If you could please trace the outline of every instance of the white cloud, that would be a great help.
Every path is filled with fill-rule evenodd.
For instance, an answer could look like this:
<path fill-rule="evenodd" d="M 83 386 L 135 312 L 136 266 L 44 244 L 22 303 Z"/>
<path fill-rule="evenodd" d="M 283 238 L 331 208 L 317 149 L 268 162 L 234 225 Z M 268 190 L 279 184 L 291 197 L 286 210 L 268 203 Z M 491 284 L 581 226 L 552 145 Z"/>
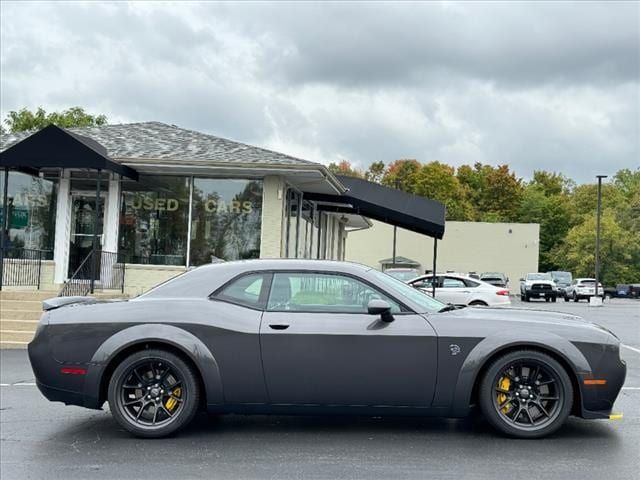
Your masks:
<path fill-rule="evenodd" d="M 107 114 L 112 122 L 156 120 L 196 129 L 327 163 L 345 158 L 362 167 L 376 160 L 391 161 L 398 158 L 436 159 L 454 165 L 477 162 L 507 163 L 525 178 L 539 167 L 563 172 L 581 181 L 640 163 L 640 17 L 637 3 L 561 3 L 475 4 L 471 3 L 333 4 L 235 4 L 140 2 L 129 3 L 69 3 L 1 2 L 0 7 L 0 115 L 22 107 L 55 110 L 78 104 L 93 112 Z"/>

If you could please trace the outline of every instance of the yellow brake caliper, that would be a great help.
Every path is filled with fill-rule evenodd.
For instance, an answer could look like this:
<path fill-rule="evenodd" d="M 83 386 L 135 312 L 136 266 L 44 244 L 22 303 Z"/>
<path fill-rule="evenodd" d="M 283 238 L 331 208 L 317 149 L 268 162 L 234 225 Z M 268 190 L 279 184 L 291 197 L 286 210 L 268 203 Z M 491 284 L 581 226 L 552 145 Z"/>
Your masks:
<path fill-rule="evenodd" d="M 181 389 L 182 388 L 178 387 L 176 389 L 171 392 L 169 392 L 169 396 L 170 395 L 165 404 L 165 408 L 170 412 L 174 411 L 173 410 L 176 406 L 178 402 L 176 399 L 181 397 Z"/>
<path fill-rule="evenodd" d="M 498 387 L 502 390 L 508 391 L 510 387 L 510 380 L 508 377 L 504 376 L 499 380 Z M 507 400 L 507 395 L 503 393 L 498 393 L 497 397 L 498 405 L 500 405 Z M 508 403 L 502 407 L 501 411 L 506 414 L 510 411 L 512 407 L 511 403 Z"/>

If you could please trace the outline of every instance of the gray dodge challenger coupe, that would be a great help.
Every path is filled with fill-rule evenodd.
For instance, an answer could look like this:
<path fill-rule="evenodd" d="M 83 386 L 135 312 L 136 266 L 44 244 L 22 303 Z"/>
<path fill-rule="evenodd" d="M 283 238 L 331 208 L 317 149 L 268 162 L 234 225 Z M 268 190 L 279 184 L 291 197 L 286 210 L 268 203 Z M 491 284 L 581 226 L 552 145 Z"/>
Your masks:
<path fill-rule="evenodd" d="M 506 435 L 525 438 L 542 437 L 558 429 L 570 414 L 589 419 L 609 418 L 616 398 L 624 382 L 627 367 L 620 357 L 620 341 L 610 331 L 572 315 L 521 309 L 460 308 L 444 304 L 390 276 L 359 264 L 308 260 L 251 260 L 208 265 L 189 271 L 131 300 L 99 302 L 90 297 L 55 298 L 44 302 L 44 312 L 33 341 L 29 345 L 29 355 L 39 389 L 49 400 L 98 409 L 107 401 L 118 424 L 139 437 L 167 436 L 188 424 L 201 408 L 213 413 L 402 415 L 464 417 L 477 405 L 491 424 Z"/>

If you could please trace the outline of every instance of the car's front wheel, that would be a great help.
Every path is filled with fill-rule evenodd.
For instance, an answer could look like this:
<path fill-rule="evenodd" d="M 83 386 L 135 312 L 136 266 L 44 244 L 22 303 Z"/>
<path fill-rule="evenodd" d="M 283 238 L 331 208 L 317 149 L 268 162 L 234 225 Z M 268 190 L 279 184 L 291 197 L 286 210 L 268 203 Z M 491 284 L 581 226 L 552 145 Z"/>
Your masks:
<path fill-rule="evenodd" d="M 197 411 L 199 403 L 199 387 L 196 375 L 188 364 L 180 357 L 168 351 L 154 349 L 137 352 L 124 359 L 116 368 L 109 383 L 108 398 L 110 409 L 117 422 L 125 429 L 139 437 L 154 438 L 163 437 L 175 432 L 189 423 Z"/>
<path fill-rule="evenodd" d="M 541 352 L 528 350 L 519 350 L 507 354 L 497 359 L 489 366 L 481 380 L 479 395 L 479 402 L 486 419 L 498 430 L 510 436 L 522 438 L 539 438 L 550 434 L 560 428 L 570 413 L 573 400 L 573 390 L 570 378 L 564 368 L 553 358 Z"/>

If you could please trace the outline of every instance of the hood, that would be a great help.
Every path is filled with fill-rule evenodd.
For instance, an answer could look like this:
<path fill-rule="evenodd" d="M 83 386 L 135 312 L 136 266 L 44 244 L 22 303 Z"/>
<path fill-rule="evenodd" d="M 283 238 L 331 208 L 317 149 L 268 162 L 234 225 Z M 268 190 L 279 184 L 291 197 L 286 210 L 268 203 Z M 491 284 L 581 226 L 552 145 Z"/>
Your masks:
<path fill-rule="evenodd" d="M 598 326 L 579 316 L 560 312 L 522 308 L 486 308 L 466 308 L 445 313 L 453 316 L 460 317 L 465 319 L 483 322 L 500 321 L 498 322 L 507 321 L 511 323 L 524 324 L 560 325 L 567 326 Z"/>

